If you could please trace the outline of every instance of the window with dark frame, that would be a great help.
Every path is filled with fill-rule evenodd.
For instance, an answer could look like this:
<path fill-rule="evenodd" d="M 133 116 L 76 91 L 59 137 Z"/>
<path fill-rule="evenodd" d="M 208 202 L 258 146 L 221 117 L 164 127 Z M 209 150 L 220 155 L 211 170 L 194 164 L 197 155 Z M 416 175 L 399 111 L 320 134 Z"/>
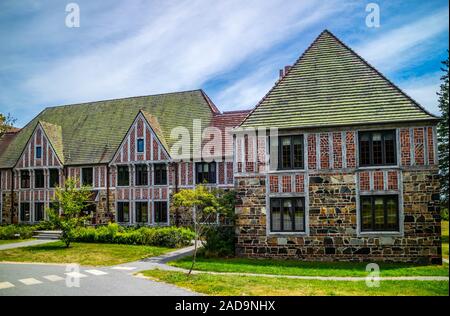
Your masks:
<path fill-rule="evenodd" d="M 37 188 L 44 188 L 44 171 L 40 169 L 36 170 L 35 170 L 34 174 L 35 176 L 34 187 Z"/>
<path fill-rule="evenodd" d="M 305 232 L 305 201 L 304 197 L 294 197 L 290 198 L 271 198 L 270 203 L 271 208 L 270 217 L 270 228 L 271 232 Z"/>
<path fill-rule="evenodd" d="M 143 164 L 139 165 L 136 165 L 135 168 L 135 185 L 137 186 L 141 186 L 148 185 L 148 176 L 147 165 Z"/>
<path fill-rule="evenodd" d="M 216 183 L 216 162 L 197 162 L 196 165 L 196 183 L 199 184 L 205 184 L 203 183 L 211 184 Z"/>
<path fill-rule="evenodd" d="M 29 222 L 31 218 L 30 217 L 30 203 L 28 202 L 23 202 L 21 203 L 20 204 L 20 218 L 21 222 Z"/>
<path fill-rule="evenodd" d="M 37 159 L 41 159 L 42 157 L 42 147 L 40 146 L 36 146 L 35 149 L 35 158 Z"/>
<path fill-rule="evenodd" d="M 167 183 L 167 168 L 166 164 L 154 164 L 154 185 L 166 185 Z"/>
<path fill-rule="evenodd" d="M 34 207 L 34 220 L 35 222 L 39 222 L 43 220 L 44 220 L 44 203 L 40 202 L 35 202 Z"/>
<path fill-rule="evenodd" d="M 398 195 L 376 195 L 374 196 L 360 196 L 361 232 L 373 232 L 388 231 L 399 232 L 399 210 Z"/>
<path fill-rule="evenodd" d="M 304 142 L 303 139 L 303 135 L 292 135 L 288 136 L 279 136 L 278 165 L 278 169 L 304 169 L 304 151 L 303 146 Z"/>
<path fill-rule="evenodd" d="M 156 201 L 154 202 L 155 214 L 155 222 L 158 223 L 166 223 L 168 218 L 168 211 L 167 202 L 165 201 Z"/>
<path fill-rule="evenodd" d="M 59 170 L 57 169 L 49 169 L 49 186 L 50 188 L 54 188 L 58 186 L 59 184 Z"/>
<path fill-rule="evenodd" d="M 143 153 L 144 151 L 144 139 L 142 138 L 138 138 L 137 141 L 137 152 L 139 153 Z"/>
<path fill-rule="evenodd" d="M 118 166 L 117 169 L 117 185 L 120 186 L 129 186 L 129 167 L 127 166 Z"/>
<path fill-rule="evenodd" d="M 21 170 L 20 173 L 20 181 L 21 187 L 22 189 L 29 188 L 30 188 L 30 171 L 26 170 Z"/>
<path fill-rule="evenodd" d="M 130 211 L 130 206 L 129 202 L 118 202 L 117 205 L 117 215 L 118 219 L 117 219 L 119 223 L 126 223 L 130 222 L 130 214 L 129 209 Z"/>
<path fill-rule="evenodd" d="M 148 223 L 148 202 L 137 202 L 135 203 L 136 221 L 138 223 Z"/>
<path fill-rule="evenodd" d="M 360 166 L 395 165 L 397 161 L 396 148 L 396 135 L 395 130 L 388 130 L 384 131 L 367 131 L 359 132 L 359 162 Z"/>
<path fill-rule="evenodd" d="M 88 167 L 86 168 L 82 168 L 82 185 L 85 186 L 93 186 L 93 169 L 92 167 Z"/>

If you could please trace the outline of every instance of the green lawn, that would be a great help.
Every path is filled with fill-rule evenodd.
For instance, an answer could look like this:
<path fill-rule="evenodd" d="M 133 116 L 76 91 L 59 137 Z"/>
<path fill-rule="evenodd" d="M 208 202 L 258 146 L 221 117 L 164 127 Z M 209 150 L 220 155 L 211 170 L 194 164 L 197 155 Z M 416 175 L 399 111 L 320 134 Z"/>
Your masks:
<path fill-rule="evenodd" d="M 0 245 L 7 244 L 16 243 L 32 240 L 34 239 L 14 239 L 12 240 L 0 240 Z"/>
<path fill-rule="evenodd" d="M 147 246 L 108 244 L 84 243 L 72 243 L 70 248 L 65 248 L 64 243 L 60 241 L 47 244 L 0 251 L 0 261 L 21 262 L 59 263 L 78 263 L 82 265 L 103 266 L 114 265 L 141 259 L 148 257 L 157 256 L 175 250 L 170 248 Z"/>
<path fill-rule="evenodd" d="M 367 276 L 366 267 L 366 263 L 332 262 L 308 262 L 293 260 L 250 259 L 238 258 L 223 259 L 221 258 L 206 259 L 202 257 L 198 258 L 194 269 L 204 271 L 228 272 L 254 273 L 284 275 L 317 276 Z M 425 266 L 420 266 L 408 264 L 395 264 L 379 263 L 380 269 L 380 276 L 449 276 L 449 268 L 447 264 L 440 266 L 435 265 Z M 191 264 L 191 258 L 187 257 L 169 263 L 170 265 L 188 269 Z"/>
<path fill-rule="evenodd" d="M 272 295 L 290 295 L 297 296 L 318 295 L 323 296 L 344 295 L 348 296 L 355 295 L 382 295 L 395 296 L 399 295 L 416 296 L 437 295 L 448 296 L 449 287 L 447 281 L 380 281 L 380 287 L 367 287 L 365 281 L 327 281 L 261 277 L 234 276 L 199 274 L 188 276 L 184 273 L 179 272 L 155 270 L 143 271 L 144 275 L 156 280 L 172 284 L 198 292 L 209 295 L 267 296 Z"/>
<path fill-rule="evenodd" d="M 449 257 L 449 221 L 442 221 L 441 226 L 442 224 L 442 253 L 444 258 L 448 259 Z"/>

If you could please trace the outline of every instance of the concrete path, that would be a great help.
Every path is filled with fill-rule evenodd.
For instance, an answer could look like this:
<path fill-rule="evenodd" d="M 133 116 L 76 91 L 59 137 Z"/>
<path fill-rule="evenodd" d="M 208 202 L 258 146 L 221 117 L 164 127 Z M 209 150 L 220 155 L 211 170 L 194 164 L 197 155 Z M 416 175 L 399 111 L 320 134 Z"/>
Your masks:
<path fill-rule="evenodd" d="M 45 239 L 41 239 L 39 240 L 34 240 L 18 242 L 1 245 L 0 246 L 0 250 L 5 250 L 9 249 L 25 247 L 39 245 L 58 241 L 53 239 L 49 240 Z"/>

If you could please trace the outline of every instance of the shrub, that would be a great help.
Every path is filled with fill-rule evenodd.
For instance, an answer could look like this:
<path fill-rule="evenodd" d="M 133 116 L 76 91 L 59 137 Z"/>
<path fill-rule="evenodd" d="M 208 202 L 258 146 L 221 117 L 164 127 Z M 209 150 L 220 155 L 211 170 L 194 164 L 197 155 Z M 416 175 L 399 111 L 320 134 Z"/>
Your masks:
<path fill-rule="evenodd" d="M 186 228 L 168 227 L 153 227 L 125 228 L 114 223 L 106 226 L 101 226 L 96 228 L 90 227 L 76 228 L 74 236 L 74 241 L 83 242 L 110 243 L 136 245 L 146 245 L 168 247 L 172 248 L 189 245 L 195 234 L 190 230 Z"/>
<path fill-rule="evenodd" d="M 208 229 L 205 235 L 205 239 L 206 243 L 203 251 L 203 255 L 207 257 L 227 257 L 234 256 L 235 252 L 235 245 L 234 238 L 235 240 L 234 227 L 232 226 L 213 226 L 209 229 Z"/>
<path fill-rule="evenodd" d="M 25 225 L 7 225 L 5 226 L 0 226 L 0 239 L 4 240 L 11 239 L 27 239 L 32 237 L 35 230 L 39 230 L 37 226 Z"/>

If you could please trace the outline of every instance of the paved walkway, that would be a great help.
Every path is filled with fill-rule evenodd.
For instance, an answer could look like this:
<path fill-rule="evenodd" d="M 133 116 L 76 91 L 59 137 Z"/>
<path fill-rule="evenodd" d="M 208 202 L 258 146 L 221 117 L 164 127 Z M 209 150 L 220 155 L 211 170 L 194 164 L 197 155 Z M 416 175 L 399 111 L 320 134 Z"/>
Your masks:
<path fill-rule="evenodd" d="M 52 240 L 44 239 L 40 239 L 38 240 L 34 240 L 18 242 L 1 245 L 0 246 L 0 250 L 5 250 L 9 249 L 25 247 L 39 245 L 54 242 L 58 241 L 57 240 L 51 239 Z"/>

